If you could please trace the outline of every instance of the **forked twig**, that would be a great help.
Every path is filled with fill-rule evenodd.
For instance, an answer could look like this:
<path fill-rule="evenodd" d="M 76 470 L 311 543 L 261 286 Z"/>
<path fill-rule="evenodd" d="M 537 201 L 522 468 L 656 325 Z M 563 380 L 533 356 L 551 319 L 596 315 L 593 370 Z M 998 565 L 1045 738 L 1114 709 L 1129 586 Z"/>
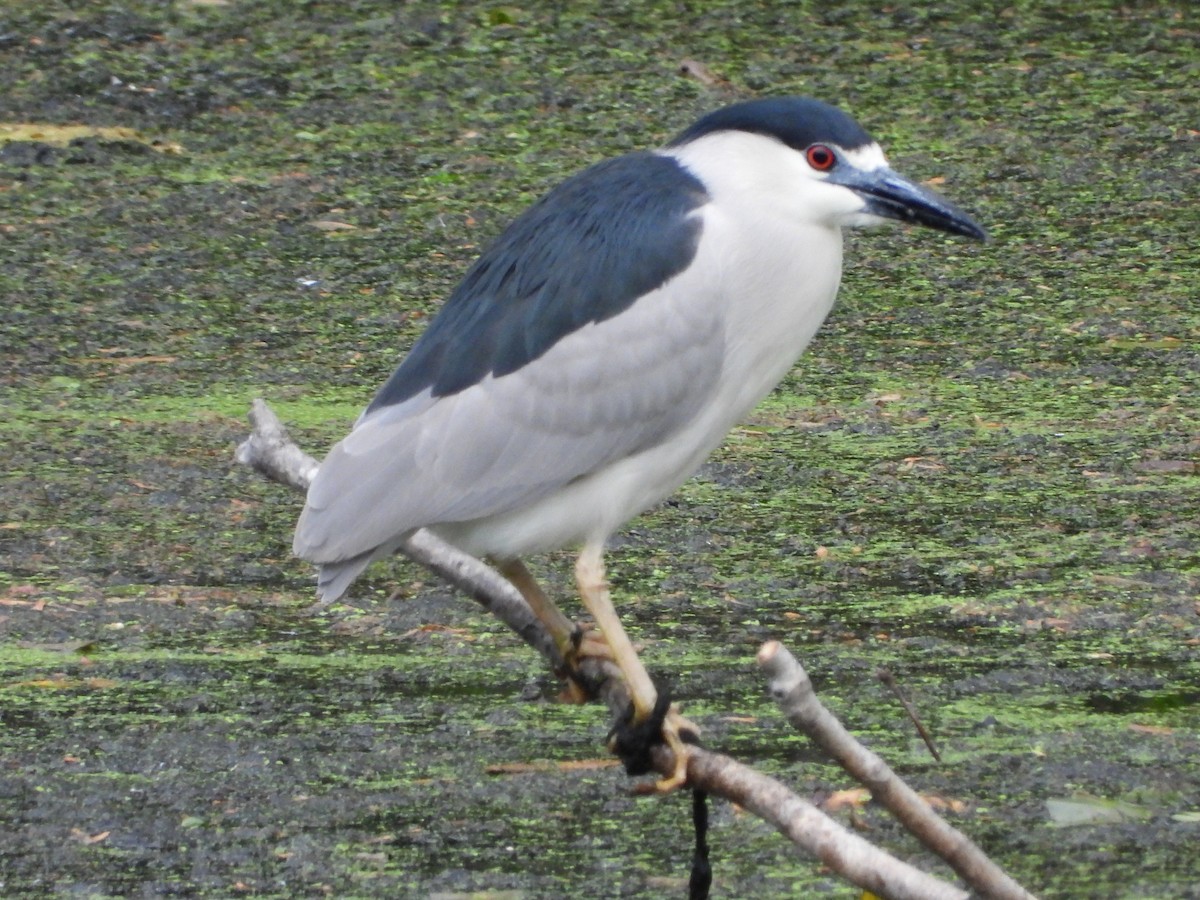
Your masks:
<path fill-rule="evenodd" d="M 760 666 L 768 676 L 770 692 L 790 723 L 805 734 L 858 781 L 916 837 L 944 860 L 971 886 L 984 895 L 1002 900 L 1033 900 L 1033 896 L 1001 870 L 980 848 L 944 820 L 876 754 L 858 742 L 820 701 L 804 668 L 784 646 L 776 641 L 769 641 L 760 648 L 757 657 Z"/>

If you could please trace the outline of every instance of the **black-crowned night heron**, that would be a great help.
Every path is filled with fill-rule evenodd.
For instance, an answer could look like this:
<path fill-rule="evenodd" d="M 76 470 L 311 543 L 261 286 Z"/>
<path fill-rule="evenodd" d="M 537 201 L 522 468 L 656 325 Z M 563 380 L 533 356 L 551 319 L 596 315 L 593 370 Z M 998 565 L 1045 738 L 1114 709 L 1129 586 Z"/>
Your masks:
<path fill-rule="evenodd" d="M 574 627 L 546 596 L 520 561 L 524 555 L 570 545 L 582 546 L 574 569 L 579 590 L 630 690 L 635 723 L 652 715 L 658 695 L 613 610 L 602 555 L 606 539 L 629 519 L 665 498 L 696 470 L 735 424 L 777 384 L 808 344 L 834 303 L 841 277 L 842 229 L 896 219 L 982 240 L 985 231 L 961 210 L 891 170 L 878 144 L 846 113 L 810 98 L 781 97 L 738 103 L 703 117 L 659 151 L 634 153 L 599 163 L 562 183 L 515 220 L 483 254 L 355 424 L 320 465 L 295 533 L 294 552 L 320 566 L 318 593 L 324 601 L 338 598 L 371 561 L 387 556 L 415 529 L 426 528 L 472 555 L 490 557 L 523 594 L 570 658 L 579 640 Z M 663 730 L 679 767 L 664 787 L 682 782 L 686 757 L 673 712 Z"/>

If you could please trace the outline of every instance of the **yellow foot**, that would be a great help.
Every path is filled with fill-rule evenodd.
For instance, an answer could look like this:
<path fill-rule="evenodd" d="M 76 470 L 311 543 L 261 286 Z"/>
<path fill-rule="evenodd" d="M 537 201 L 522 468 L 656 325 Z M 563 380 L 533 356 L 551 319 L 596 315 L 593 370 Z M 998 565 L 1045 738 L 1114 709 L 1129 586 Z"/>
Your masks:
<path fill-rule="evenodd" d="M 593 659 L 613 663 L 613 654 L 607 642 L 599 631 L 576 626 L 568 643 L 559 649 L 564 659 L 564 669 L 558 673 L 566 681 L 566 685 L 559 698 L 563 703 L 584 704 L 593 701 L 596 697 L 577 673 L 584 660 Z"/>
<path fill-rule="evenodd" d="M 564 657 L 572 668 L 576 668 L 586 659 L 594 659 L 607 662 L 613 662 L 614 658 L 612 650 L 601 632 L 595 629 L 578 627 L 572 637 L 571 645 L 564 653 Z"/>
<path fill-rule="evenodd" d="M 694 740 L 699 737 L 699 728 L 679 713 L 676 706 L 672 705 L 663 721 L 662 736 L 673 757 L 674 763 L 672 774 L 662 778 L 653 784 L 653 792 L 663 794 L 684 787 L 688 781 L 687 764 L 691 754 L 691 748 L 682 735 L 687 734 Z"/>
<path fill-rule="evenodd" d="M 658 781 L 637 786 L 634 791 L 641 794 L 666 793 L 685 786 L 688 780 L 687 765 L 692 753 L 692 744 L 698 742 L 699 728 L 681 715 L 674 704 L 663 710 L 664 698 L 660 698 L 654 709 L 643 716 L 631 709 L 630 718 L 615 726 L 609 740 L 609 749 L 621 758 L 629 775 L 647 774 L 653 767 L 651 749 L 655 744 L 664 744 L 672 754 L 672 772 Z"/>

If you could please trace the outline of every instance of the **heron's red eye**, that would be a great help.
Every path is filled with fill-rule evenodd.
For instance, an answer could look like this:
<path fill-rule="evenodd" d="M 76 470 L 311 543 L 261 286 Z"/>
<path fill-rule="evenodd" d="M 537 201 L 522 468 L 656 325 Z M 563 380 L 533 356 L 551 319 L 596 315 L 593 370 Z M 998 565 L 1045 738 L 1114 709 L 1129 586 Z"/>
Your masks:
<path fill-rule="evenodd" d="M 828 171 L 835 165 L 837 158 L 832 149 L 827 146 L 820 144 L 814 144 L 805 151 L 807 161 L 812 168 L 818 171 Z"/>

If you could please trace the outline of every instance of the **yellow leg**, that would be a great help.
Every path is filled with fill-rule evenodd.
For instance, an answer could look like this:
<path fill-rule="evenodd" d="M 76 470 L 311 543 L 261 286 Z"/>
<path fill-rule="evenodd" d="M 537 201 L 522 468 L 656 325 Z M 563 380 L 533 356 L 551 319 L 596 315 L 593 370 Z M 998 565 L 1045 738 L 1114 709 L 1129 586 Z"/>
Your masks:
<path fill-rule="evenodd" d="M 519 558 L 498 563 L 498 569 L 520 592 L 537 617 L 551 634 L 561 654 L 566 660 L 573 645 L 576 628 L 575 624 L 565 616 L 557 606 L 542 589 Z"/>
<path fill-rule="evenodd" d="M 613 608 L 602 556 L 603 546 L 590 544 L 584 547 L 576 562 L 576 578 L 583 601 L 609 646 L 613 661 L 621 671 L 629 690 L 634 710 L 634 722 L 642 722 L 653 713 L 657 699 L 657 692 Z M 663 723 L 663 737 L 674 758 L 674 772 L 654 785 L 658 791 L 665 792 L 683 786 L 687 779 L 686 767 L 689 751 L 680 734 L 681 730 L 698 731 L 672 707 Z"/>
<path fill-rule="evenodd" d="M 584 633 L 581 638 L 577 625 L 566 617 L 540 586 L 526 567 L 518 558 L 497 563 L 498 569 L 520 592 L 536 616 L 550 633 L 565 663 L 568 688 L 565 698 L 570 702 L 584 703 L 592 699 L 586 687 L 572 675 L 580 658 L 587 656 L 604 659 L 611 658 L 607 646 L 593 633 Z"/>

